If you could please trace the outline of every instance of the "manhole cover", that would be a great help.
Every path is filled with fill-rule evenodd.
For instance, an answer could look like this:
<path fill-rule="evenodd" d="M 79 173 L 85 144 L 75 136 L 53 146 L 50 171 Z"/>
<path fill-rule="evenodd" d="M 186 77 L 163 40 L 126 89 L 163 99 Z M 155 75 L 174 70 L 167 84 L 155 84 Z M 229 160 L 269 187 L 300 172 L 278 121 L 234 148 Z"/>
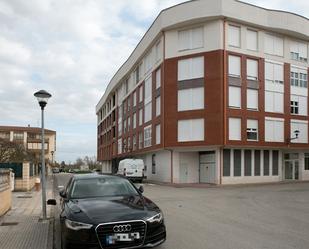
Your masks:
<path fill-rule="evenodd" d="M 32 198 L 32 196 L 19 196 L 16 198 Z"/>
<path fill-rule="evenodd" d="M 0 226 L 13 226 L 18 225 L 18 222 L 3 222 Z"/>

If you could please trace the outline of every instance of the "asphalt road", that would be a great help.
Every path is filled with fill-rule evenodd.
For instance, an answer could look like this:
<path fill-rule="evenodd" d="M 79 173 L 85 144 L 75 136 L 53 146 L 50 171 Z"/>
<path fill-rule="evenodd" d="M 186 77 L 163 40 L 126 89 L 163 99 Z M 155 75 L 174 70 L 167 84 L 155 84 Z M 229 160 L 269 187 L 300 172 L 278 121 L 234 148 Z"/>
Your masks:
<path fill-rule="evenodd" d="M 309 183 L 293 183 L 291 184 L 283 184 L 256 186 L 204 188 L 179 188 L 164 186 L 144 184 L 144 194 L 155 202 L 164 212 L 168 235 L 167 241 L 157 249 L 282 249 L 309 249 Z M 70 176 L 63 174 L 57 174 L 54 182 L 56 186 L 65 184 Z"/>

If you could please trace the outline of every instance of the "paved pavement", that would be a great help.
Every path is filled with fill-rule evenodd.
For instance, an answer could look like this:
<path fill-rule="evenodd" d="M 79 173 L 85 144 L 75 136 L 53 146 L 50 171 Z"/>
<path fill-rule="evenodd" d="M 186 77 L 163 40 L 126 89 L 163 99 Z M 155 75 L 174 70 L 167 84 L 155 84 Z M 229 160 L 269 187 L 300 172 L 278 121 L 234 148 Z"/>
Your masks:
<path fill-rule="evenodd" d="M 283 184 L 227 187 L 195 188 L 186 187 L 182 188 L 152 184 L 144 184 L 144 194 L 155 202 L 164 211 L 168 237 L 166 242 L 157 249 L 274 249 L 309 249 L 309 183 L 293 183 L 291 184 Z M 57 185 L 65 185 L 69 175 L 58 174 L 57 179 Z"/>
<path fill-rule="evenodd" d="M 52 220 L 42 221 L 40 218 L 42 214 L 41 203 L 41 191 L 38 192 L 33 191 L 29 192 L 12 192 L 12 208 L 5 216 L 1 217 L 0 224 L 0 249 L 52 249 L 53 240 L 52 227 Z M 53 183 L 49 180 L 47 188 L 47 198 L 53 195 L 51 184 Z M 48 216 L 50 217 L 52 209 L 48 206 L 47 211 Z"/>

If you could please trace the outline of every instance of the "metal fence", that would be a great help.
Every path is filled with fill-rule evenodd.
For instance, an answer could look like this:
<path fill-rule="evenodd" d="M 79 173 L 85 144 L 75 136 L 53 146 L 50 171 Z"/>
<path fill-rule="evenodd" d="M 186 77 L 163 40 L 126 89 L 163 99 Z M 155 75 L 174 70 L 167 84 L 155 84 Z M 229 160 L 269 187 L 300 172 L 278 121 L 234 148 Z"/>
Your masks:
<path fill-rule="evenodd" d="M 10 178 L 11 170 L 7 169 L 0 169 L 0 192 L 6 190 L 8 187 L 9 189 L 10 183 Z"/>

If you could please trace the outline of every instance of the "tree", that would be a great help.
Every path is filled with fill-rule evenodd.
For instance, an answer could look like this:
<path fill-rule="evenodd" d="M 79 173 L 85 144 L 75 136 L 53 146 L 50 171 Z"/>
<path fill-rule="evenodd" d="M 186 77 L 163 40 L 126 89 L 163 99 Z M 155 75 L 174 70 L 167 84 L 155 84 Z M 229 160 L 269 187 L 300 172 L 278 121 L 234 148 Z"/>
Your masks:
<path fill-rule="evenodd" d="M 28 152 L 27 151 L 22 144 L 16 143 L 9 141 L 0 138 L 0 163 L 18 163 L 26 161 L 32 161 L 35 159 L 34 155 Z"/>

